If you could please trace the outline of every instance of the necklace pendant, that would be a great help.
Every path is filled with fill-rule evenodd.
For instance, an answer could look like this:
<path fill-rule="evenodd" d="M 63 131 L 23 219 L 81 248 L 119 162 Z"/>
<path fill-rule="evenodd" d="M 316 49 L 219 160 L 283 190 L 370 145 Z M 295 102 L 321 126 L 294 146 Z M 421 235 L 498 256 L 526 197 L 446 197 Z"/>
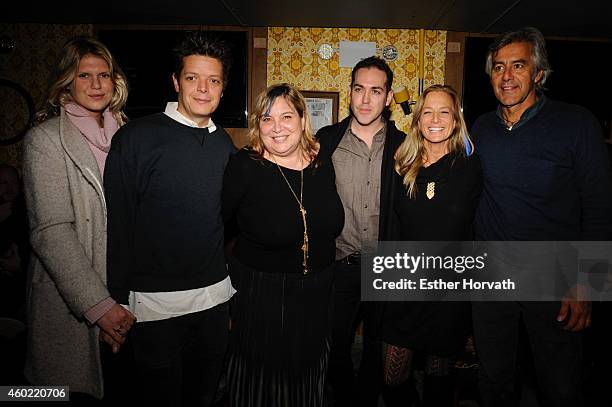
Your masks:
<path fill-rule="evenodd" d="M 281 175 L 288 187 L 291 193 L 297 202 L 302 219 L 304 228 L 303 243 L 301 249 L 303 253 L 303 273 L 304 275 L 308 273 L 308 268 L 307 264 L 308 258 L 308 229 L 307 220 L 306 216 L 307 212 L 304 207 L 303 202 L 303 186 L 304 182 L 303 177 L 303 170 L 300 170 L 300 194 L 299 198 L 286 177 L 280 166 L 276 162 L 272 156 L 273 161 L 275 162 L 278 169 Z"/>
<path fill-rule="evenodd" d="M 428 184 L 427 182 L 426 197 L 431 200 L 435 195 L 435 182 L 429 182 Z"/>

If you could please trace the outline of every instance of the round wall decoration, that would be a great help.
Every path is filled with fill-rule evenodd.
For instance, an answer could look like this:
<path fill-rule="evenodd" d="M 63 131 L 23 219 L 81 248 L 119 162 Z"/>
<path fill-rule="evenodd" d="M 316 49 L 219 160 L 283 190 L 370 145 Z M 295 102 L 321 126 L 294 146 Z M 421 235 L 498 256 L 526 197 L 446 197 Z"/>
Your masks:
<path fill-rule="evenodd" d="M 10 109 L 1 109 L 0 118 L 0 145 L 9 145 L 17 142 L 21 140 L 27 132 L 35 114 L 35 104 L 29 92 L 19 84 L 9 80 L 0 78 L 0 98 L 5 106 L 10 106 Z"/>
<path fill-rule="evenodd" d="M 321 59 L 328 60 L 332 58 L 334 50 L 332 46 L 329 44 L 325 43 L 320 45 L 317 52 Z"/>
<path fill-rule="evenodd" d="M 383 58 L 387 61 L 393 61 L 397 60 L 399 54 L 398 50 L 395 46 L 391 45 L 388 45 L 383 48 L 382 53 Z"/>

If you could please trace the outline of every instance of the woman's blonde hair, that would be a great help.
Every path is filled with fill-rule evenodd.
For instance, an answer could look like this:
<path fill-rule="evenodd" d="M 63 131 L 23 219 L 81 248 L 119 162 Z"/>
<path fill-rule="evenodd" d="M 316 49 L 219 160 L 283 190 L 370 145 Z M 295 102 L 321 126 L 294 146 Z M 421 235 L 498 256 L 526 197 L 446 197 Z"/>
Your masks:
<path fill-rule="evenodd" d="M 50 77 L 48 88 L 43 108 L 36 114 L 36 122 L 40 123 L 49 118 L 59 115 L 61 109 L 71 98 L 69 87 L 75 79 L 81 59 L 88 54 L 105 60 L 108 65 L 114 88 L 109 108 L 119 125 L 127 123 L 127 117 L 123 112 L 128 96 L 128 89 L 126 77 L 118 65 L 107 47 L 93 37 L 85 36 L 78 36 L 69 40 L 63 47 L 58 60 Z"/>
<path fill-rule="evenodd" d="M 248 135 L 249 145 L 260 159 L 264 157 L 265 147 L 260 132 L 259 125 L 261 118 L 269 112 L 276 98 L 282 97 L 295 108 L 300 118 L 304 119 L 304 128 L 300 142 L 301 149 L 306 158 L 311 162 L 316 159 L 318 151 L 318 146 L 314 137 L 309 116 L 304 98 L 300 92 L 290 84 L 284 83 L 270 86 L 257 97 L 253 111 L 249 118 L 249 130 Z"/>
<path fill-rule="evenodd" d="M 408 195 L 413 199 L 416 194 L 416 179 L 419 172 L 423 165 L 423 161 L 426 156 L 426 152 L 424 146 L 424 137 L 419 128 L 419 124 L 427 95 L 434 92 L 443 92 L 450 96 L 453 102 L 453 115 L 455 122 L 455 126 L 448 140 L 449 153 L 459 152 L 467 156 L 473 152 L 474 148 L 473 144 L 469 136 L 460 105 L 460 101 L 457 92 L 451 87 L 447 85 L 432 85 L 425 90 L 416 104 L 409 132 L 407 136 L 396 152 L 395 157 L 395 169 L 397 173 L 403 177 L 403 183 L 406 187 L 408 191 Z"/>

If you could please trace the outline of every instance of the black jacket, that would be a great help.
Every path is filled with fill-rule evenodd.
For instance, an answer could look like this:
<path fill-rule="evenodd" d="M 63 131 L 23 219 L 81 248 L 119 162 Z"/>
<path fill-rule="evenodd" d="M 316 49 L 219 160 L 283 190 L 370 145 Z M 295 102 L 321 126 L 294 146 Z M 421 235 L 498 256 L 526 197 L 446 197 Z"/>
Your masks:
<path fill-rule="evenodd" d="M 393 205 L 397 191 L 394 185 L 394 155 L 397 149 L 406 137 L 405 133 L 397 129 L 393 121 L 388 121 L 383 152 L 381 175 L 380 202 L 379 235 L 378 240 L 394 240 L 398 235 L 399 222 L 393 209 Z M 320 153 L 330 157 L 338 146 L 350 123 L 352 116 L 350 116 L 339 123 L 322 128 L 318 131 L 316 136 L 320 144 Z"/>

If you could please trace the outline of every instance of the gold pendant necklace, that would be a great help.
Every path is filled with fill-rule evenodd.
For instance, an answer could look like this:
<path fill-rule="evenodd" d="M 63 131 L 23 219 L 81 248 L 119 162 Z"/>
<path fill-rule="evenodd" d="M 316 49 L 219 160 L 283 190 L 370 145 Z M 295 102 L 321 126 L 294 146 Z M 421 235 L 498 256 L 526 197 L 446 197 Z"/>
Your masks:
<path fill-rule="evenodd" d="M 272 154 L 270 154 L 273 160 L 286 183 L 295 199 L 298 204 L 300 213 L 302 218 L 304 230 L 303 237 L 303 244 L 301 248 L 303 255 L 303 274 L 308 274 L 308 268 L 307 264 L 308 258 L 308 245 L 309 247 L 308 238 L 307 219 L 306 217 L 307 213 L 303 205 L 303 167 L 300 171 L 300 196 L 298 199 L 297 195 L 290 184 L 284 173 Z M 301 168 L 303 165 L 303 161 L 301 161 Z"/>
<path fill-rule="evenodd" d="M 426 193 L 426 197 L 431 200 L 435 195 L 435 182 L 428 182 L 427 185 Z"/>

